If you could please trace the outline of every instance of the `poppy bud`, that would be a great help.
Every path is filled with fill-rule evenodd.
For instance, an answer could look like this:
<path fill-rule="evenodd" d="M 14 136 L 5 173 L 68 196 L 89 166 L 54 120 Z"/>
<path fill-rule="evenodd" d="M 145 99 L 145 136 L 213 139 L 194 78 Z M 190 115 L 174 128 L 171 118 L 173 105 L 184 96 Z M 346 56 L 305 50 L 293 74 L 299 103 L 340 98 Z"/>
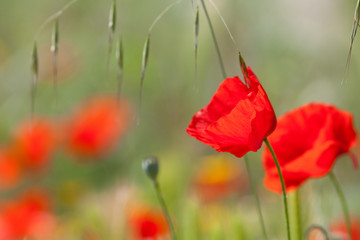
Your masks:
<path fill-rule="evenodd" d="M 142 165 L 143 170 L 151 180 L 155 181 L 157 180 L 157 176 L 159 171 L 159 166 L 157 157 L 153 156 L 148 156 L 150 157 L 147 157 L 143 160 Z"/>

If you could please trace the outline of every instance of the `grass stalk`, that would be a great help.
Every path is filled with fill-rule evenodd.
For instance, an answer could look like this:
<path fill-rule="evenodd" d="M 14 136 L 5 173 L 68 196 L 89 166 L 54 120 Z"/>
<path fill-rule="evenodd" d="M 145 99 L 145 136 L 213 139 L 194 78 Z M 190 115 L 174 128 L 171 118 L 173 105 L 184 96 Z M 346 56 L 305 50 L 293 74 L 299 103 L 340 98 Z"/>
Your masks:
<path fill-rule="evenodd" d="M 35 37 L 34 39 L 36 40 L 38 36 L 47 25 L 62 15 L 64 11 L 65 11 L 75 3 L 79 0 L 73 0 L 68 3 L 62 8 L 58 11 L 47 18 L 41 25 L 35 35 Z"/>
<path fill-rule="evenodd" d="M 122 39 L 120 37 L 117 43 L 116 57 L 117 61 L 117 79 L 118 81 L 117 96 L 119 100 L 121 96 L 122 85 L 123 79 L 123 64 L 124 58 L 123 53 L 124 55 Z"/>
<path fill-rule="evenodd" d="M 359 27 L 360 19 L 360 0 L 358 0 L 356 6 L 354 15 L 354 19 L 352 29 L 350 40 L 350 45 L 347 57 L 346 63 L 344 76 L 342 80 L 341 84 L 344 84 L 346 81 L 347 76 L 349 71 L 351 56 L 353 44 Z"/>
<path fill-rule="evenodd" d="M 291 236 L 293 240 L 302 240 L 302 233 L 301 214 L 300 201 L 299 190 L 298 190 L 289 194 L 289 204 L 290 222 L 292 227 L 291 230 Z"/>
<path fill-rule="evenodd" d="M 194 45 L 195 69 L 195 85 L 198 81 L 198 45 L 199 27 L 199 8 L 200 7 L 196 6 L 195 20 L 194 29 Z"/>
<path fill-rule="evenodd" d="M 52 40 L 51 47 L 50 49 L 53 54 L 53 81 L 54 89 L 55 103 L 55 107 L 57 104 L 58 93 L 57 90 L 57 82 L 58 64 L 58 54 L 59 36 L 59 19 L 58 17 L 55 21 L 52 36 Z"/>
<path fill-rule="evenodd" d="M 266 231 L 264 220 L 259 199 L 252 177 L 250 163 L 248 159 L 247 155 L 244 155 L 244 158 L 248 175 L 248 177 L 252 193 L 254 197 L 257 211 L 260 223 L 261 223 L 261 227 L 263 238 L 265 240 L 269 239 L 268 238 Z"/>
<path fill-rule="evenodd" d="M 169 213 L 166 203 L 164 199 L 159 185 L 157 180 L 156 179 L 153 183 L 156 193 L 158 199 L 162 209 L 164 213 L 168 223 L 171 233 L 171 238 L 172 240 L 176 240 L 176 234 L 174 226 Z"/>
<path fill-rule="evenodd" d="M 165 8 L 155 19 L 150 26 L 148 32 L 145 42 L 142 55 L 142 65 L 141 69 L 140 86 L 138 104 L 137 125 L 141 124 L 140 123 L 140 116 L 141 112 L 142 98 L 143 82 L 144 82 L 147 65 L 149 55 L 150 43 L 150 37 L 152 29 L 154 28 L 157 23 L 171 8 L 177 4 L 178 4 L 183 0 L 177 0 L 179 1 L 174 2 Z"/>
<path fill-rule="evenodd" d="M 106 68 L 106 73 L 108 77 L 109 72 L 109 68 L 111 55 L 112 51 L 113 41 L 116 28 L 116 0 L 113 0 L 110 9 L 109 15 L 108 30 L 108 52 Z"/>
<path fill-rule="evenodd" d="M 150 34 L 148 34 L 147 38 L 146 38 L 143 50 L 142 57 L 141 78 L 140 76 L 140 88 L 139 93 L 138 106 L 137 123 L 138 125 L 140 124 L 140 120 L 142 101 L 142 93 L 144 81 L 147 65 L 149 55 L 150 47 Z"/>
<path fill-rule="evenodd" d="M 226 78 L 227 76 L 224 65 L 221 55 L 219 47 L 217 41 L 214 29 L 209 15 L 205 4 L 204 0 L 200 0 L 209 26 L 216 51 L 217 55 L 221 70 L 223 78 Z"/>

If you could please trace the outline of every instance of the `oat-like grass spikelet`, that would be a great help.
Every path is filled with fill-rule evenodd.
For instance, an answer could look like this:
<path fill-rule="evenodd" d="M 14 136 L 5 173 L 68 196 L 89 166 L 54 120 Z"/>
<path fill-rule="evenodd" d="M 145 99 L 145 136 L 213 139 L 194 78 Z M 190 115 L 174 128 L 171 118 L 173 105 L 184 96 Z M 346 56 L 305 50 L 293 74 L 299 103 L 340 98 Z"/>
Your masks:
<path fill-rule="evenodd" d="M 31 85 L 31 102 L 30 100 L 31 108 L 31 118 L 33 117 L 35 100 L 36 88 L 38 80 L 39 67 L 38 54 L 37 48 L 37 44 L 38 43 L 34 42 L 31 59 L 31 70 L 32 74 Z"/>
<path fill-rule="evenodd" d="M 150 47 L 150 37 L 152 29 L 154 28 L 159 20 L 174 6 L 180 3 L 181 1 L 182 0 L 177 0 L 168 6 L 158 15 L 150 26 L 148 32 L 148 34 L 146 38 L 143 50 L 142 57 L 141 71 L 140 84 L 139 96 L 138 105 L 137 123 L 139 126 L 140 122 L 140 117 L 142 101 L 142 93 L 145 76 L 147 66 L 148 62 Z"/>
<path fill-rule="evenodd" d="M 123 75 L 124 57 L 124 52 L 123 47 L 122 38 L 120 37 L 116 45 L 116 51 L 117 69 L 117 76 L 118 84 L 117 93 L 118 99 L 120 99 L 122 86 L 123 79 Z"/>
<path fill-rule="evenodd" d="M 107 67 L 107 73 L 108 75 L 110 61 L 110 57 L 112 52 L 113 41 L 116 28 L 116 0 L 113 0 L 112 3 L 110 10 L 109 16 L 108 29 L 108 51 L 107 64 L 106 69 Z"/>
<path fill-rule="evenodd" d="M 51 45 L 50 49 L 53 54 L 53 80 L 55 96 L 55 102 L 57 102 L 57 81 L 58 63 L 58 54 L 59 36 L 59 20 L 58 17 L 55 21 L 52 34 Z"/>
<path fill-rule="evenodd" d="M 195 83 L 197 83 L 198 79 L 197 73 L 198 65 L 198 45 L 199 27 L 199 6 L 196 6 L 195 20 L 194 29 L 194 48 L 195 66 Z"/>
<path fill-rule="evenodd" d="M 344 76 L 341 82 L 341 84 L 342 86 L 345 82 L 346 84 L 346 79 L 349 71 L 351 56 L 353 44 L 354 41 L 357 33 L 357 31 L 360 25 L 359 19 L 360 17 L 360 0 L 358 0 L 357 3 L 355 10 L 351 36 L 350 39 L 350 45 L 347 57 L 346 63 Z"/>

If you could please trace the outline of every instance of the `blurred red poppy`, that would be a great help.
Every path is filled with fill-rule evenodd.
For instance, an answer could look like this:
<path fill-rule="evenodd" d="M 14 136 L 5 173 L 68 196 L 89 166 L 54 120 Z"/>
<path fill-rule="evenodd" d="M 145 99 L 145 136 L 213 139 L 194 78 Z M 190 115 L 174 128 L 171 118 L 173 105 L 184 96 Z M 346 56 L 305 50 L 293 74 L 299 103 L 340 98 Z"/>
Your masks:
<path fill-rule="evenodd" d="M 330 225 L 330 232 L 331 236 L 337 239 L 342 240 L 349 240 L 346 224 L 345 220 L 344 219 L 340 219 Z M 352 217 L 351 220 L 351 235 L 352 233 L 351 239 L 354 240 L 360 240 L 360 220 L 356 218 Z"/>
<path fill-rule="evenodd" d="M 116 143 L 125 130 L 129 119 L 129 111 L 128 106 L 124 101 L 119 102 L 115 97 L 99 97 L 89 101 L 70 118 L 67 123 L 65 129 L 65 143 L 69 151 L 77 156 L 86 157 L 97 157 L 103 154 L 116 144 Z"/>
<path fill-rule="evenodd" d="M 129 220 L 130 226 L 135 240 L 155 240 L 163 238 L 169 234 L 169 230 L 167 222 L 165 216 L 159 211 L 143 206 L 139 207 L 132 207 L 131 210 Z"/>
<path fill-rule="evenodd" d="M 237 193 L 244 192 L 247 188 L 247 183 L 246 178 L 244 178 L 239 166 L 234 160 L 229 157 L 223 156 L 213 155 L 215 156 L 209 156 L 204 158 L 201 164 L 195 174 L 195 178 L 194 183 L 196 192 L 199 198 L 204 202 L 209 202 L 218 200 L 229 195 L 233 193 Z"/>
<path fill-rule="evenodd" d="M 21 172 L 21 167 L 18 160 L 7 150 L 0 150 L 0 187 L 1 189 L 14 187 L 18 182 L 20 178 Z"/>
<path fill-rule="evenodd" d="M 17 130 L 15 134 L 14 139 L 13 149 L 14 153 L 24 165 L 26 167 L 32 170 L 40 170 L 44 168 L 47 164 L 51 157 L 55 149 L 57 142 L 57 137 L 55 132 L 55 128 L 52 122 L 48 120 L 44 119 L 34 119 L 29 121 L 22 124 Z"/>
<path fill-rule="evenodd" d="M 330 224 L 330 228 L 328 234 L 331 239 L 342 240 L 350 240 L 347 229 L 346 223 L 344 219 L 340 219 Z M 351 235 L 352 233 L 351 239 L 354 240 L 360 240 L 360 220 L 357 218 L 352 217 L 351 220 Z M 323 233 L 316 229 L 313 229 L 309 234 L 307 240 L 326 240 L 326 238 Z"/>
<path fill-rule="evenodd" d="M 276 117 L 271 104 L 264 90 L 252 70 L 248 66 L 247 70 L 248 76 L 247 86 L 238 77 L 228 78 L 224 80 L 208 105 L 195 114 L 190 124 L 187 129 L 187 133 L 205 144 L 209 145 L 219 152 L 229 152 L 238 157 L 241 157 L 249 151 L 257 151 L 261 146 L 264 139 L 275 129 L 276 123 Z"/>
<path fill-rule="evenodd" d="M 286 187 L 287 192 L 298 188 L 303 182 L 309 178 L 317 178 L 326 175 L 331 169 L 337 157 L 342 154 L 347 153 L 356 143 L 356 133 L 353 127 L 353 119 L 351 114 L 328 104 L 316 103 L 307 104 L 284 115 L 278 119 L 278 124 L 276 129 L 268 139 L 273 148 L 279 160 Z M 280 193 L 281 191 L 281 186 L 276 167 L 269 150 L 266 148 L 263 154 L 263 164 L 266 172 L 265 181 L 265 185 L 269 190 Z"/>
<path fill-rule="evenodd" d="M 27 193 L 18 200 L 2 203 L 0 207 L 0 240 L 16 240 L 28 238 L 31 239 L 48 239 L 55 227 L 55 218 L 50 212 L 49 201 L 47 196 L 43 192 L 35 191 Z"/>

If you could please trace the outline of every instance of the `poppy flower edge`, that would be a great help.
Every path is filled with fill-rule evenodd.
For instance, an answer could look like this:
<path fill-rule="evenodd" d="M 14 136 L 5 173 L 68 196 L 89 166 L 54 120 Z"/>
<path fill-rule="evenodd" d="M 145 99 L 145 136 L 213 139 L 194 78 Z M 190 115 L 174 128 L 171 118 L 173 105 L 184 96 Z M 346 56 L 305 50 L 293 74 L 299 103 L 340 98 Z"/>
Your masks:
<path fill-rule="evenodd" d="M 309 178 L 319 178 L 329 173 L 338 156 L 349 152 L 351 148 L 355 146 L 356 142 L 356 133 L 353 126 L 353 118 L 351 113 L 341 110 L 329 104 L 319 103 L 309 103 L 287 113 L 279 118 L 277 127 L 273 133 L 268 139 L 271 144 L 280 163 L 287 191 L 288 192 L 295 190 Z M 279 193 L 281 192 L 281 184 L 270 151 L 265 147 L 262 158 L 266 175 L 264 182 L 267 189 Z"/>

